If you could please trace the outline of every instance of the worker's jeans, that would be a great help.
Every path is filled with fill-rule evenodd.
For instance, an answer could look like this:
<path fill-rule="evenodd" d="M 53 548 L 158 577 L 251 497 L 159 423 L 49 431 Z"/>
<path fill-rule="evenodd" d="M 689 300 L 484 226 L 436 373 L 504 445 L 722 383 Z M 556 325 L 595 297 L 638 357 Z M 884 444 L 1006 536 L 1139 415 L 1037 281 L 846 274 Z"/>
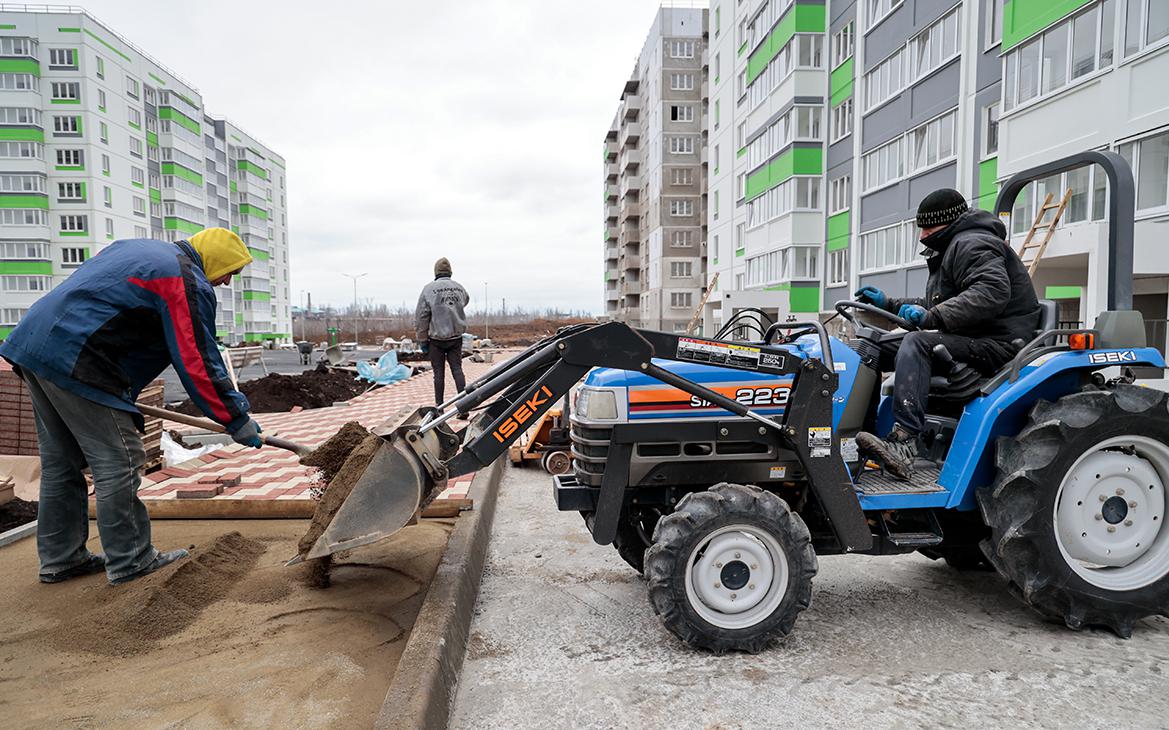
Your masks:
<path fill-rule="evenodd" d="M 433 370 L 436 404 L 442 404 L 445 399 L 445 381 L 444 362 L 449 365 L 456 387 L 456 392 L 461 392 L 465 387 L 465 379 L 462 367 L 462 338 L 443 341 L 433 339 L 429 341 L 429 355 Z"/>
<path fill-rule="evenodd" d="M 895 422 L 914 435 L 923 432 L 933 363 L 933 348 L 939 344 L 944 345 L 955 361 L 967 363 L 986 376 L 993 373 L 1013 356 L 1017 348 L 998 340 L 968 337 L 933 331 L 908 332 L 901 341 L 892 341 L 881 344 L 880 369 L 884 372 L 894 371 L 893 411 Z"/>
<path fill-rule="evenodd" d="M 151 541 L 151 527 L 146 508 L 137 495 L 146 451 L 129 413 L 94 403 L 25 371 L 23 373 L 35 413 L 42 467 L 37 530 L 37 542 L 41 575 L 52 575 L 86 562 L 91 554 L 86 547 L 89 529 L 87 483 L 82 471 L 88 465 L 93 478 L 99 536 L 106 556 L 107 577 L 112 580 L 141 571 L 158 555 Z"/>

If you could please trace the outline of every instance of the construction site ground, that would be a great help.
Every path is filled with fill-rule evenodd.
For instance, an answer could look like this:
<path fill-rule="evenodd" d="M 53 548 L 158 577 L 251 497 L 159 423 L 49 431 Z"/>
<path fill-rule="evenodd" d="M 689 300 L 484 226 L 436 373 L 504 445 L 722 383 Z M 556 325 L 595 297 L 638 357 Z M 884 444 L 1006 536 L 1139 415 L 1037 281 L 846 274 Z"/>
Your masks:
<path fill-rule="evenodd" d="M 1099 631 L 1076 632 L 1046 622 L 1007 593 L 1005 583 L 993 573 L 960 573 L 917 554 L 898 557 L 821 557 L 811 608 L 803 613 L 787 641 L 759 655 L 716 656 L 687 648 L 663 628 L 647 600 L 644 581 L 609 548 L 595 545 L 578 514 L 555 511 L 548 475 L 536 469 L 508 469 L 503 480 L 483 579 L 452 716 L 452 728 L 669 727 L 673 728 L 872 727 L 1164 727 L 1169 713 L 1169 620 L 1157 618 L 1139 622 L 1130 641 Z"/>
<path fill-rule="evenodd" d="M 0 605 L 0 727 L 370 727 L 377 716 L 428 585 L 441 557 L 454 520 L 424 520 L 378 545 L 360 549 L 334 565 L 330 589 L 312 589 L 299 582 L 300 569 L 283 567 L 308 523 L 302 520 L 155 520 L 153 526 L 154 542 L 162 549 L 192 546 L 192 557 L 125 586 L 110 587 L 102 574 L 49 585 L 38 583 L 35 540 L 30 538 L 0 549 L 0 571 L 5 583 Z M 231 563 L 226 565 L 222 537 L 235 532 Z M 90 549 L 100 550 L 95 525 L 91 525 Z M 219 549 L 210 561 L 198 557 Z"/>

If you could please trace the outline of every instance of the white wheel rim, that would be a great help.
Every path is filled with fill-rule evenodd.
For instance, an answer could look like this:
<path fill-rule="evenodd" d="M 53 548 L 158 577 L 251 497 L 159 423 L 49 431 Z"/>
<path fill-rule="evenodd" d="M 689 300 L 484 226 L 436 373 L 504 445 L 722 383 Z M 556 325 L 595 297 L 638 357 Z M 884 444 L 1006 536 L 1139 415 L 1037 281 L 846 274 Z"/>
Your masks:
<path fill-rule="evenodd" d="M 1150 438 L 1133 435 L 1110 438 L 1098 443 L 1077 459 L 1062 480 L 1055 500 L 1054 515 L 1055 536 L 1062 556 L 1077 575 L 1096 587 L 1116 591 L 1135 590 L 1154 583 L 1169 574 L 1169 529 L 1165 528 L 1169 458 L 1169 446 Z"/>
<path fill-rule="evenodd" d="M 688 602 L 701 618 L 718 627 L 726 629 L 744 629 L 755 625 L 769 616 L 778 608 L 786 593 L 789 575 L 787 556 L 780 544 L 767 530 L 751 525 L 730 525 L 711 532 L 691 553 L 688 559 L 685 581 Z"/>

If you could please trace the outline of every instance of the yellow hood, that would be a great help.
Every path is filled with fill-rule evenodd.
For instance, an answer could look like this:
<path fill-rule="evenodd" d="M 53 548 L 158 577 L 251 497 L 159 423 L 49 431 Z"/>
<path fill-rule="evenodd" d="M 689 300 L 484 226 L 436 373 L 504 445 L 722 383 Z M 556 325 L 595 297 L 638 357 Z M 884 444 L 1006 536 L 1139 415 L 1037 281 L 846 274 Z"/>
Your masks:
<path fill-rule="evenodd" d="M 189 242 L 201 257 L 205 275 L 212 281 L 226 274 L 239 270 L 252 261 L 252 257 L 240 237 L 232 231 L 222 228 L 208 228 L 190 237 Z"/>

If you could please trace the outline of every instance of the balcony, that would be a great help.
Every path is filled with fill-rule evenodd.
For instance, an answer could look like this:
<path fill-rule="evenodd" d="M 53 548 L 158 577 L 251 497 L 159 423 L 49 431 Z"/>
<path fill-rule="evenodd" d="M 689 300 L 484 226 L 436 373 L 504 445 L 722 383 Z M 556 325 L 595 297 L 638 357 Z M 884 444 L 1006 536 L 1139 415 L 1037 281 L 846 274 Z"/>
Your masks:
<path fill-rule="evenodd" d="M 619 277 L 618 269 L 606 269 L 605 274 L 605 282 L 613 281 L 617 281 Z"/>
<path fill-rule="evenodd" d="M 631 193 L 639 194 L 642 186 L 642 180 L 640 175 L 625 175 L 621 180 L 619 189 L 620 197 L 624 198 Z"/>
<path fill-rule="evenodd" d="M 639 142 L 641 130 L 641 125 L 637 122 L 631 122 L 623 125 L 620 132 L 619 141 L 621 147 L 625 147 L 635 145 Z"/>
<path fill-rule="evenodd" d="M 605 256 L 606 260 L 617 260 L 619 257 L 618 249 L 614 246 L 610 246 L 605 248 Z"/>
<path fill-rule="evenodd" d="M 620 209 L 620 216 L 622 219 L 639 218 L 641 209 L 639 201 L 628 197 L 624 197 Z"/>
<path fill-rule="evenodd" d="M 605 294 L 605 298 L 606 302 L 616 302 L 620 299 L 621 293 L 615 288 L 613 289 L 606 289 Z"/>
<path fill-rule="evenodd" d="M 700 147 L 699 159 L 700 157 L 700 162 L 703 166 L 707 166 L 709 162 L 708 148 L 705 144 Z"/>
<path fill-rule="evenodd" d="M 641 108 L 641 96 L 638 94 L 626 94 L 623 99 L 622 108 L 622 115 L 625 120 L 634 121 L 637 119 Z"/>
<path fill-rule="evenodd" d="M 606 217 L 606 221 L 611 224 L 615 225 L 618 218 L 618 209 L 615 202 L 609 202 L 605 207 Z"/>
<path fill-rule="evenodd" d="M 642 291 L 642 283 L 639 281 L 627 281 L 622 282 L 622 292 L 627 295 L 639 295 Z"/>
<path fill-rule="evenodd" d="M 619 161 L 618 167 L 622 173 L 626 173 L 629 169 L 638 167 L 642 162 L 642 156 L 641 151 L 635 148 L 631 148 L 623 151 Z"/>
<path fill-rule="evenodd" d="M 625 270 L 640 270 L 641 264 L 640 256 L 633 255 L 635 256 L 626 256 L 621 267 Z"/>
<path fill-rule="evenodd" d="M 618 145 L 615 139 L 611 140 L 607 139 L 605 143 L 605 159 L 608 161 L 613 161 L 616 159 L 619 149 Z"/>
<path fill-rule="evenodd" d="M 611 184 L 606 184 L 604 190 L 605 198 L 609 200 L 614 199 L 618 197 L 618 186 Z"/>

